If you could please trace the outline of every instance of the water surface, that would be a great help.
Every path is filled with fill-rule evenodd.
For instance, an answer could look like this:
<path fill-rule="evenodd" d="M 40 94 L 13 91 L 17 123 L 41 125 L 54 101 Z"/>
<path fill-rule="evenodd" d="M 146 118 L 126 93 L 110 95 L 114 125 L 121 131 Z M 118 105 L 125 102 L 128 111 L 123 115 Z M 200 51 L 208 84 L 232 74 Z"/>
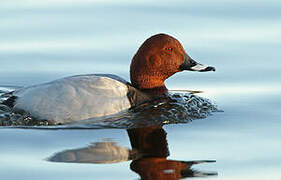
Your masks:
<path fill-rule="evenodd" d="M 169 89 L 184 89 L 205 91 L 199 95 L 205 97 L 215 102 L 224 112 L 216 113 L 204 119 L 197 120 L 184 124 L 174 124 L 166 125 L 162 128 L 167 134 L 166 138 L 169 160 L 189 162 L 203 160 L 216 160 L 216 163 L 204 163 L 192 166 L 195 171 L 215 173 L 207 179 L 265 179 L 278 180 L 281 175 L 280 138 L 281 96 L 280 77 L 281 67 L 280 63 L 281 27 L 281 2 L 276 0 L 242 1 L 231 0 L 226 2 L 215 0 L 206 2 L 201 0 L 180 1 L 121 1 L 117 3 L 113 1 L 84 0 L 32 1 L 1 1 L 0 12 L 1 23 L 0 28 L 0 86 L 25 86 L 49 81 L 71 75 L 89 73 L 113 73 L 129 80 L 129 65 L 132 57 L 142 42 L 151 35 L 162 32 L 170 34 L 180 40 L 190 56 L 199 62 L 215 66 L 217 70 L 215 73 L 205 73 L 185 72 L 179 73 L 168 79 L 166 83 Z M 24 129 L 1 127 L 0 132 L 0 179 L 111 179 L 116 176 L 120 179 L 135 179 L 141 177 L 130 169 L 131 159 L 113 163 L 68 163 L 47 161 L 52 157 L 61 152 L 86 148 L 92 144 L 110 142 L 129 151 L 133 149 L 126 129 L 58 130 Z"/>

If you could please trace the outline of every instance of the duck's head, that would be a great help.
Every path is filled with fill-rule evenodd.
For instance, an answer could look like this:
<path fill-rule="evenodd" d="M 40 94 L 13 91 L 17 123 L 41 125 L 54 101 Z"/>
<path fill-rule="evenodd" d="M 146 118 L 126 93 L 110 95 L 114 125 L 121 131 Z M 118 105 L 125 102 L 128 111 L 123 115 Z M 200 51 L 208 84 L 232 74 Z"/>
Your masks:
<path fill-rule="evenodd" d="M 166 34 L 158 34 L 149 38 L 143 43 L 134 56 L 131 63 L 130 70 L 130 77 L 132 85 L 137 88 L 143 91 L 161 94 L 167 93 L 167 89 L 165 86 L 164 81 L 175 73 L 186 70 L 203 72 L 206 71 L 215 71 L 215 68 L 210 66 L 206 66 L 198 63 L 188 56 L 181 44 L 178 40 Z"/>

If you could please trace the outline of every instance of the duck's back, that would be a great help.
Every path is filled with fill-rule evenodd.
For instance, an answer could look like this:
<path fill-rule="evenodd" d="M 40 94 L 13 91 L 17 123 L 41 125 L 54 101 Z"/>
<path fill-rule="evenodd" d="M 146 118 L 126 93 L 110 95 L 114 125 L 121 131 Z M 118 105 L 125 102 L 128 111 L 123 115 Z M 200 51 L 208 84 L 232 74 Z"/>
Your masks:
<path fill-rule="evenodd" d="M 40 119 L 44 119 L 56 122 L 57 123 L 66 123 L 90 118 L 103 116 L 120 112 L 131 107 L 131 103 L 127 96 L 129 90 L 126 81 L 114 75 L 80 75 L 78 76 L 74 76 L 61 79 L 40 85 L 32 86 L 20 89 L 14 92 L 16 99 L 14 106 L 15 109 L 20 109 L 30 113 L 33 116 Z"/>

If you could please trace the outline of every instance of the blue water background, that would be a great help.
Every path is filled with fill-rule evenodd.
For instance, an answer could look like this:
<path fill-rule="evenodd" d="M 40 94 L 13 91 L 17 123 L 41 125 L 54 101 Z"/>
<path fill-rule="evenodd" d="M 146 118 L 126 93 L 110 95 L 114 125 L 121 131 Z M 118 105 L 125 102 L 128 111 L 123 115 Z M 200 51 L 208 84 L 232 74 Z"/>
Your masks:
<path fill-rule="evenodd" d="M 71 0 L 50 0 L 46 1 L 26 0 L 16 1 L 3 0 L 0 5 L 0 86 L 25 86 L 49 81 L 71 75 L 89 73 L 114 73 L 129 80 L 129 65 L 132 57 L 142 42 L 155 33 L 168 33 L 181 41 L 188 54 L 199 62 L 215 66 L 218 71 L 206 73 L 181 72 L 168 79 L 166 83 L 169 89 L 187 89 L 205 91 L 201 95 L 215 101 L 224 112 L 215 114 L 205 119 L 185 124 L 165 126 L 170 152 L 169 159 L 185 160 L 216 159 L 216 164 L 198 165 L 199 169 L 218 171 L 218 176 L 207 179 L 280 179 L 281 173 L 280 136 L 281 118 L 281 65 L 280 61 L 281 51 L 281 1 L 275 0 L 230 0 L 226 1 L 212 0 L 208 1 L 198 0 L 127 1 Z M 129 140 L 125 130 L 67 130 L 57 131 L 35 130 L 0 128 L 0 179 L 111 179 L 115 177 L 122 179 L 135 179 L 139 176 L 129 169 L 130 161 L 116 164 L 69 164 L 48 162 L 45 159 L 55 153 L 68 149 L 85 147 L 91 143 L 112 139 L 120 145 L 130 148 Z"/>

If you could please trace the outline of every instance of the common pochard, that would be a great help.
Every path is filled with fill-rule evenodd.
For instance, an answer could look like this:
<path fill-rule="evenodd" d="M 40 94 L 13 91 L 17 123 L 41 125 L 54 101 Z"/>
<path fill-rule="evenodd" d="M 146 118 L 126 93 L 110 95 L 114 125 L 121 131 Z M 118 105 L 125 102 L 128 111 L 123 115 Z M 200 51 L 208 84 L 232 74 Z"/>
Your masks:
<path fill-rule="evenodd" d="M 166 34 L 157 34 L 147 39 L 141 46 L 133 57 L 130 67 L 130 77 L 131 83 L 115 75 L 109 74 L 93 74 L 72 76 L 60 79 L 47 83 L 22 88 L 13 92 L 13 96 L 3 103 L 12 106 L 14 110 L 22 110 L 28 113 L 35 118 L 46 120 L 56 123 L 67 123 L 115 114 L 119 112 L 128 110 L 129 108 L 163 95 L 167 95 L 168 91 L 164 83 L 167 78 L 178 72 L 186 70 L 195 71 L 215 71 L 214 67 L 202 65 L 198 63 L 188 56 L 181 44 L 178 40 Z"/>

